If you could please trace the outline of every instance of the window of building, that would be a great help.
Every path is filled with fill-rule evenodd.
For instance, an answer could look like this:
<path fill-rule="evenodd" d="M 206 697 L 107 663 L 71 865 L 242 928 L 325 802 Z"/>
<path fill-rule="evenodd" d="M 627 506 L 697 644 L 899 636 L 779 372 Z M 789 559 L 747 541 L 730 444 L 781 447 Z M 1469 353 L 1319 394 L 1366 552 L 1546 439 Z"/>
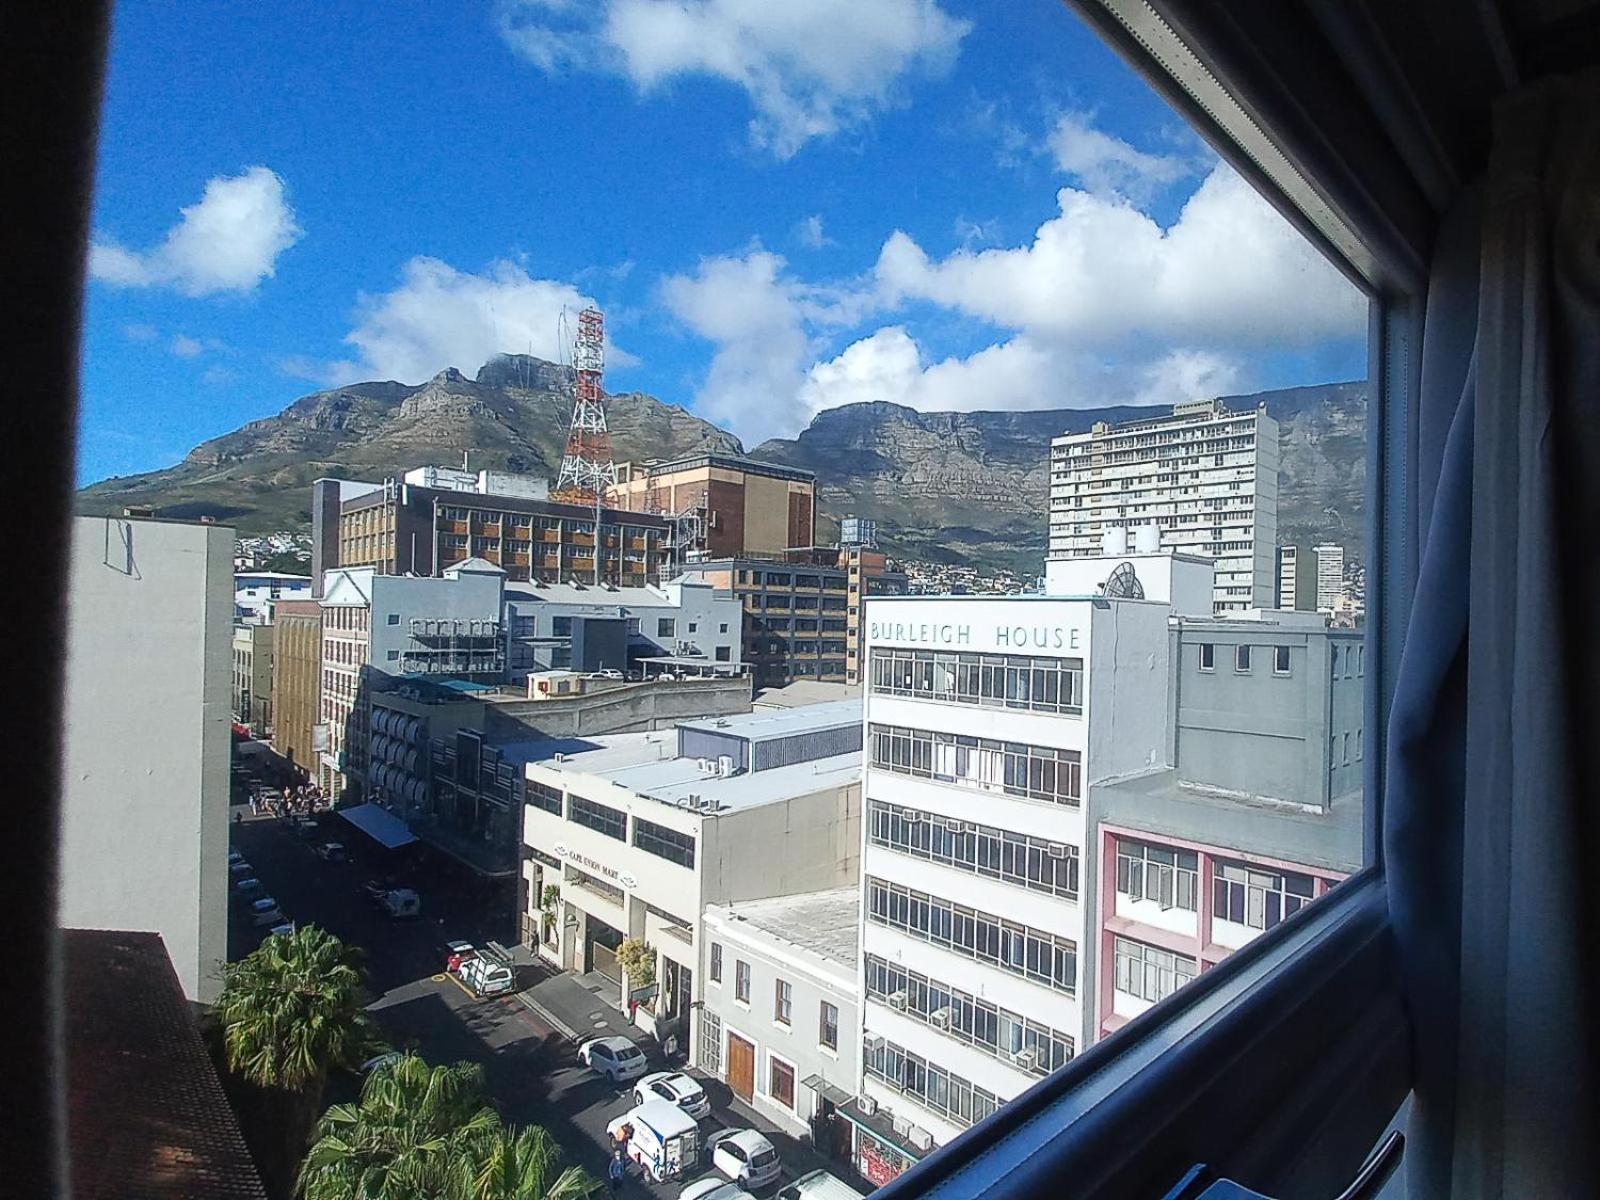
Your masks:
<path fill-rule="evenodd" d="M 735 969 L 735 999 L 744 1004 L 748 1005 L 751 997 L 751 965 L 743 960 L 736 960 Z"/>
<path fill-rule="evenodd" d="M 818 1040 L 821 1047 L 830 1050 L 838 1050 L 838 1035 L 839 1011 L 836 1005 L 824 1000 L 820 1003 Z"/>
<path fill-rule="evenodd" d="M 872 653 L 871 690 L 876 693 L 1026 710 L 1075 714 L 1082 713 L 1082 659 L 939 652 L 885 648 Z"/>
<path fill-rule="evenodd" d="M 869 812 L 869 842 L 897 852 L 1052 895 L 1076 899 L 1079 893 L 1079 849 L 1071 843 L 1051 841 L 986 825 L 937 816 L 892 803 L 873 800 Z"/>
<path fill-rule="evenodd" d="M 1236 863 L 1218 863 L 1213 880 L 1213 910 L 1216 918 L 1259 930 L 1270 929 L 1312 901 L 1316 893 L 1313 877 L 1296 873 L 1280 873 Z"/>
<path fill-rule="evenodd" d="M 698 628 L 698 623 L 692 621 L 687 624 L 687 631 L 690 635 L 696 633 Z"/>
<path fill-rule="evenodd" d="M 877 768 L 952 784 L 1074 806 L 1081 801 L 1081 755 L 1076 751 L 876 724 L 870 727 L 872 765 Z"/>
<path fill-rule="evenodd" d="M 1198 648 L 1198 669 L 1202 671 L 1213 671 L 1215 667 L 1215 645 L 1211 643 L 1199 643 Z"/>
<path fill-rule="evenodd" d="M 1125 839 L 1117 839 L 1117 892 L 1133 900 L 1153 900 L 1163 909 L 1177 908 L 1197 912 L 1198 874 L 1198 857 L 1195 851 L 1169 848 Z"/>
<path fill-rule="evenodd" d="M 728 633 L 729 629 L 729 625 L 726 621 L 719 623 L 719 633 L 724 634 Z"/>
<path fill-rule="evenodd" d="M 795 1106 L 795 1089 L 796 1075 L 794 1067 L 769 1052 L 770 1073 L 769 1078 L 769 1096 L 776 1103 L 792 1111 Z"/>
<path fill-rule="evenodd" d="M 398 660 L 400 656 L 399 650 L 395 649 L 389 649 L 386 653 L 387 661 L 393 662 Z"/>
<path fill-rule="evenodd" d="M 977 1123 L 992 1114 L 1001 1102 L 996 1095 L 881 1036 L 868 1035 L 864 1040 L 863 1067 L 866 1074 L 880 1081 L 955 1124 L 964 1127 Z"/>
<path fill-rule="evenodd" d="M 695 859 L 695 837 L 639 817 L 635 817 L 633 825 L 633 846 L 688 868 L 693 868 Z"/>
<path fill-rule="evenodd" d="M 1291 673 L 1291 667 L 1290 648 L 1286 646 L 1276 646 L 1273 651 L 1274 655 L 1273 668 L 1275 675 L 1286 676 Z"/>
<path fill-rule="evenodd" d="M 720 662 L 727 662 L 731 661 L 731 648 L 727 646 L 716 646 L 714 652 L 714 660 Z"/>
<path fill-rule="evenodd" d="M 1343 765 L 1348 765 L 1351 761 L 1351 734 L 1347 731 L 1342 736 L 1342 744 L 1343 748 L 1342 759 Z"/>
<path fill-rule="evenodd" d="M 720 985 L 723 978 L 723 946 L 719 943 L 713 942 L 710 947 L 710 954 L 709 975 L 710 981 Z"/>
<path fill-rule="evenodd" d="M 569 616 L 554 616 L 551 621 L 551 636 L 561 638 L 569 638 L 572 634 L 572 624 L 573 618 Z"/>
<path fill-rule="evenodd" d="M 676 618 L 657 618 L 657 638 L 671 638 L 676 636 Z"/>
<path fill-rule="evenodd" d="M 1235 647 L 1235 672 L 1240 673 L 1248 673 L 1251 669 L 1251 646 L 1247 644 L 1240 644 Z"/>
<path fill-rule="evenodd" d="M 623 811 L 597 803 L 573 794 L 569 799 L 569 819 L 617 840 L 625 840 L 627 817 Z"/>
<path fill-rule="evenodd" d="M 638 636 L 641 632 L 641 622 L 639 617 L 630 617 L 626 619 L 626 631 L 629 636 Z"/>
<path fill-rule="evenodd" d="M 1198 975 L 1198 965 L 1194 959 L 1127 938 L 1118 936 L 1114 943 L 1115 980 L 1114 987 L 1118 991 L 1152 1003 L 1160 1002 L 1182 985 Z"/>
<path fill-rule="evenodd" d="M 1355 757 L 1359 762 L 1363 757 L 1363 731 L 1359 729 L 1355 731 Z"/>
<path fill-rule="evenodd" d="M 397 626 L 400 622 L 400 614 L 396 613 L 388 613 L 386 619 L 388 626 Z"/>
<path fill-rule="evenodd" d="M 563 794 L 560 790 L 539 782 L 529 780 L 525 784 L 525 795 L 528 802 L 538 808 L 559 816 L 563 814 Z"/>
<path fill-rule="evenodd" d="M 792 986 L 788 981 L 778 978 L 775 982 L 774 1009 L 774 1019 L 777 1023 L 787 1026 L 791 1024 L 792 1014 Z"/>

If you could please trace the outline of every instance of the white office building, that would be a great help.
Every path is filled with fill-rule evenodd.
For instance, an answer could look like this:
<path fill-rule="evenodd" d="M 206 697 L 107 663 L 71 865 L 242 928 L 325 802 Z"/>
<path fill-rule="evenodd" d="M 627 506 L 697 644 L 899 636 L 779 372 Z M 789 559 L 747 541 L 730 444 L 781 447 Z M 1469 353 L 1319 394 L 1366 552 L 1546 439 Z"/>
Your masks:
<path fill-rule="evenodd" d="M 1088 433 L 1059 436 L 1051 442 L 1049 554 L 1051 559 L 1090 558 L 1120 553 L 1124 547 L 1106 545 L 1109 530 L 1157 526 L 1160 548 L 1207 557 L 1215 561 L 1215 609 L 1219 612 L 1273 607 L 1276 601 L 1279 440 L 1278 424 L 1262 407 L 1237 412 L 1214 400 L 1175 405 L 1170 415 L 1115 424 L 1100 421 Z"/>
<path fill-rule="evenodd" d="M 869 605 L 863 860 L 863 1077 L 860 1097 L 843 1111 L 858 1126 L 857 1161 L 869 1178 L 881 1183 L 1066 1062 L 1091 1038 L 1093 1014 L 1083 969 L 1094 940 L 1086 925 L 1084 805 L 1088 783 L 1149 769 L 1164 761 L 1169 676 L 1168 619 L 1175 609 L 1209 609 L 1211 564 L 1168 554 L 1144 557 L 1114 595 L 1142 591 L 1149 599 L 1105 599 L 1107 580 L 1122 561 L 1057 565 L 1044 595 L 1001 597 L 879 597 Z"/>
<path fill-rule="evenodd" d="M 1344 582 L 1344 549 L 1339 543 L 1324 543 L 1315 546 L 1316 566 L 1316 611 L 1332 615 L 1340 606 Z"/>

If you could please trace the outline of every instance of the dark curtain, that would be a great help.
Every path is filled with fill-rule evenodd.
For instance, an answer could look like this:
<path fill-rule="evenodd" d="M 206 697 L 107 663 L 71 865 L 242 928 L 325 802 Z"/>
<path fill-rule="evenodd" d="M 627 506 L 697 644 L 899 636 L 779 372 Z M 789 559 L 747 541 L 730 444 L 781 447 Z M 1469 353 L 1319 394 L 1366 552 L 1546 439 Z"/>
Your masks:
<path fill-rule="evenodd" d="M 1600 1012 L 1596 1011 L 1597 908 L 1584 876 L 1600 878 L 1599 793 L 1581 746 L 1600 733 L 1590 692 L 1600 678 L 1594 617 L 1600 616 L 1600 144 L 1600 75 L 1537 83 L 1498 103 L 1487 178 L 1463 194 L 1436 239 L 1424 330 L 1414 509 L 1424 532 L 1417 589 L 1391 714 L 1384 839 L 1393 917 L 1414 1029 L 1414 1095 L 1406 1182 L 1411 1200 L 1600 1196 Z"/>

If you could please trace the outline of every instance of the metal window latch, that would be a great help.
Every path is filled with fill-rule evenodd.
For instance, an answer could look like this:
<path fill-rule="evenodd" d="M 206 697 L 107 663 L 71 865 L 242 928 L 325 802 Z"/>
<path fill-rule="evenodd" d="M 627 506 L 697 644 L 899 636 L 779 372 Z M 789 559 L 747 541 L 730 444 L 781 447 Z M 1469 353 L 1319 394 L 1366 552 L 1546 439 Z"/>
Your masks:
<path fill-rule="evenodd" d="M 1396 1129 L 1388 1134 L 1363 1164 L 1350 1184 L 1332 1200 L 1373 1200 L 1395 1171 L 1403 1154 L 1404 1136 Z M 1218 1176 L 1204 1163 L 1190 1168 L 1176 1185 L 1164 1195 L 1163 1200 L 1274 1200 L 1274 1198 Z"/>

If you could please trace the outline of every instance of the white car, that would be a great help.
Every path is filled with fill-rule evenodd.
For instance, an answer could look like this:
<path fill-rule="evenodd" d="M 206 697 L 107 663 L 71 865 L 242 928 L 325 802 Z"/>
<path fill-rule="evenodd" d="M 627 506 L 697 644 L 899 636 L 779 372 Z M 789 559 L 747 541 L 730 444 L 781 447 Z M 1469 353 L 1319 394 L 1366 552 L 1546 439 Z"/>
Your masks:
<path fill-rule="evenodd" d="M 606 1075 L 614 1082 L 624 1082 L 638 1077 L 647 1070 L 648 1064 L 646 1057 L 632 1041 L 619 1035 L 586 1041 L 580 1047 L 578 1053 L 579 1061 L 598 1073 Z"/>
<path fill-rule="evenodd" d="M 752 1196 L 736 1183 L 726 1182 L 713 1175 L 689 1184 L 680 1191 L 678 1200 L 755 1200 Z"/>
<path fill-rule="evenodd" d="M 252 925 L 259 927 L 265 926 L 269 927 L 283 924 L 285 920 L 276 900 L 270 897 L 264 897 L 253 901 L 250 910 L 250 917 Z"/>
<path fill-rule="evenodd" d="M 264 887 L 258 879 L 252 876 L 238 881 L 234 886 L 235 897 L 242 899 L 258 897 L 264 893 Z"/>
<path fill-rule="evenodd" d="M 730 1180 L 748 1187 L 761 1187 L 777 1178 L 781 1172 L 782 1165 L 775 1147 L 761 1132 L 753 1129 L 721 1130 L 708 1138 L 706 1145 L 713 1166 Z"/>
<path fill-rule="evenodd" d="M 242 858 L 238 858 L 231 861 L 229 867 L 230 875 L 236 878 L 247 877 L 253 875 L 253 868 L 251 864 Z"/>
<path fill-rule="evenodd" d="M 690 1116 L 698 1120 L 708 1115 L 711 1109 L 710 1101 L 701 1085 L 692 1078 L 679 1072 L 659 1072 L 642 1078 L 634 1089 L 635 1104 L 642 1104 L 653 1097 L 667 1100 L 676 1105 Z"/>
<path fill-rule="evenodd" d="M 230 850 L 228 854 L 228 862 L 231 868 L 235 864 L 244 862 L 244 856 L 239 850 Z"/>

